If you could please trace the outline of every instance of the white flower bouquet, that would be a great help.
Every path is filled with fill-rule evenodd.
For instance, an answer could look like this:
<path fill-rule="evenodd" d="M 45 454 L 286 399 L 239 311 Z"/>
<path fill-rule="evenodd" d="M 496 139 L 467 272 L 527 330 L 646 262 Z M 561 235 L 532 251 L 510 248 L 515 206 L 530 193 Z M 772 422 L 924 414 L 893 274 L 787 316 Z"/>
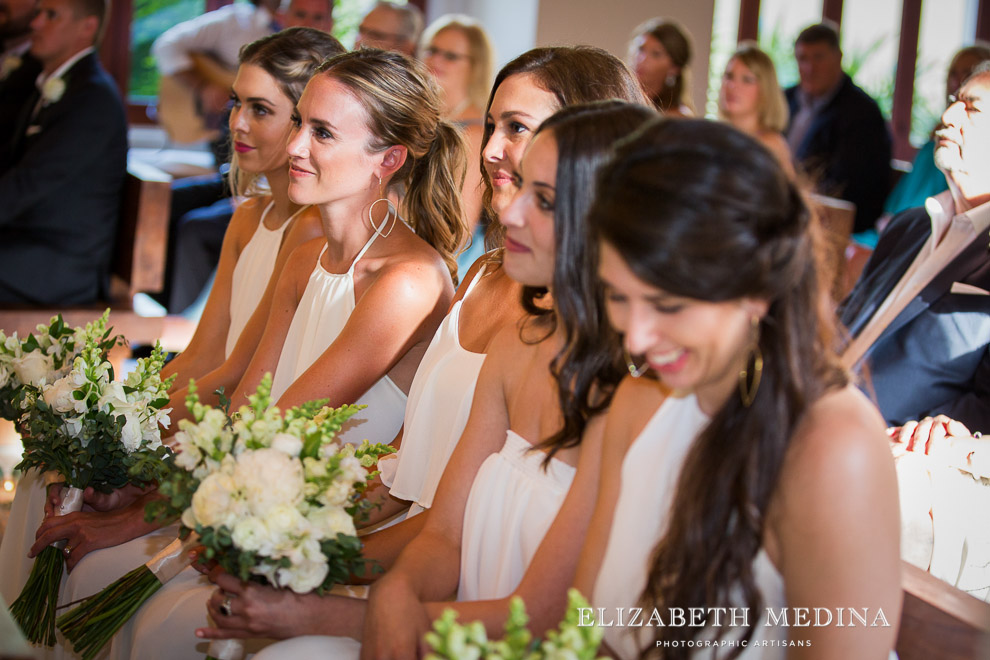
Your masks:
<path fill-rule="evenodd" d="M 138 360 L 136 369 L 122 382 L 113 381 L 113 368 L 105 358 L 111 344 L 105 316 L 87 327 L 82 347 L 67 374 L 51 383 L 25 388 L 20 404 L 24 412 L 19 421 L 23 432 L 24 456 L 17 468 L 57 472 L 67 484 L 58 516 L 82 509 L 82 493 L 88 486 L 106 494 L 130 483 L 143 487 L 163 477 L 167 448 L 161 444 L 160 426 L 168 426 L 167 391 L 172 379 L 163 382 L 160 378 L 166 352 L 157 345 L 150 357 Z M 55 642 L 55 611 L 63 565 L 60 543 L 47 548 L 38 555 L 24 589 L 11 606 L 11 612 L 30 641 L 50 646 Z"/>
<path fill-rule="evenodd" d="M 434 622 L 432 631 L 425 634 L 425 640 L 433 651 L 426 656 L 428 660 L 602 660 L 597 655 L 604 633 L 597 625 L 585 626 L 580 625 L 580 610 L 589 608 L 588 603 L 576 589 L 568 591 L 568 608 L 564 619 L 556 630 L 549 631 L 545 640 L 533 640 L 531 632 L 526 628 L 528 619 L 522 599 L 515 596 L 510 602 L 510 612 L 502 639 L 489 641 L 484 625 L 477 621 L 464 625 L 456 623 L 456 613 L 450 609 L 445 610 L 442 616 Z"/>
<path fill-rule="evenodd" d="M 231 417 L 222 409 L 201 404 L 193 385 L 186 403 L 195 421 L 180 421 L 173 469 L 158 489 L 165 499 L 147 505 L 150 518 L 165 519 L 181 515 L 180 539 L 143 567 L 139 567 L 59 619 L 59 627 L 84 660 L 94 657 L 144 601 L 190 562 L 183 545 L 202 544 L 202 558 L 215 561 L 231 574 L 304 593 L 316 590 L 320 592 L 366 570 L 353 519 L 368 506 L 358 498 L 373 474 L 368 469 L 376 464 L 378 456 L 394 450 L 386 445 L 341 446 L 333 440 L 340 427 L 363 406 L 324 408 L 325 400 L 312 402 L 283 412 L 270 406 L 270 377 L 266 377 L 244 407 Z"/>

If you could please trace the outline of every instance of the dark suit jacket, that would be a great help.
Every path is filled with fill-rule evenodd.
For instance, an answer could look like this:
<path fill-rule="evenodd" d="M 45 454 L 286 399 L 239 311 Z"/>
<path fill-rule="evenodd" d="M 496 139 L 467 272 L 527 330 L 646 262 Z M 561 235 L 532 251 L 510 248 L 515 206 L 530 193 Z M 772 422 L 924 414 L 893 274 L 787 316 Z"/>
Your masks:
<path fill-rule="evenodd" d="M 794 152 L 794 159 L 816 184 L 820 193 L 856 203 L 855 233 L 870 229 L 882 213 L 888 190 L 891 150 L 891 140 L 887 127 L 876 102 L 852 82 L 848 75 L 843 74 L 843 80 L 837 93 L 815 117 L 804 139 Z M 792 118 L 799 111 L 798 86 L 785 90 Z"/>
<path fill-rule="evenodd" d="M 127 135 L 124 109 L 114 83 L 101 66 L 94 52 L 77 61 L 63 76 L 66 86 L 62 98 L 41 108 L 32 121 L 23 121 L 30 116 L 30 107 L 22 107 L 19 128 L 12 141 L 13 166 L 0 176 L 0 302 L 8 304 L 71 305 L 95 301 L 107 295 L 109 269 L 121 203 L 121 192 L 126 170 Z"/>
<path fill-rule="evenodd" d="M 889 425 L 898 425 L 909 420 L 942 413 L 963 422 L 972 430 L 990 431 L 990 296 L 949 292 L 957 281 L 990 291 L 990 236 L 984 231 L 910 302 L 870 347 L 865 356 L 879 408 Z M 853 336 L 858 335 L 879 306 L 907 270 L 931 233 L 930 220 L 924 208 L 914 208 L 896 215 L 880 237 L 877 247 L 853 290 L 840 307 L 840 318 Z"/>
<path fill-rule="evenodd" d="M 11 151 L 14 133 L 17 127 L 22 108 L 29 98 L 35 92 L 35 82 L 42 69 L 41 63 L 27 52 L 22 57 L 22 65 L 10 73 L 7 78 L 0 80 L 0 176 L 12 166 L 13 155 Z"/>

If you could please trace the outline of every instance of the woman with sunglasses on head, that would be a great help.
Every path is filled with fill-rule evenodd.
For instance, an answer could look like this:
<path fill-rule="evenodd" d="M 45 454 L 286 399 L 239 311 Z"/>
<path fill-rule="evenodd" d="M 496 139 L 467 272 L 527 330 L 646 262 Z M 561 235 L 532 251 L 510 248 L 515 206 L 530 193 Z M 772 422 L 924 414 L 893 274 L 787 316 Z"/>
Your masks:
<path fill-rule="evenodd" d="M 613 622 L 620 608 L 642 607 L 646 620 L 657 610 L 662 625 L 605 628 L 605 641 L 616 658 L 687 657 L 710 642 L 727 642 L 714 657 L 885 658 L 894 643 L 901 603 L 897 486 L 880 416 L 873 405 L 851 384 L 834 351 L 835 320 L 817 271 L 810 215 L 800 195 L 774 157 L 751 138 L 727 126 L 698 120 L 653 122 L 622 144 L 602 174 L 589 221 L 601 251 L 600 271 L 611 325 L 622 335 L 631 374 L 619 387 L 608 416 L 598 499 L 578 571 L 577 587 L 590 595 L 597 616 Z M 787 628 L 773 625 L 767 608 L 779 616 L 783 608 L 825 608 L 844 625 Z M 676 610 L 702 613 L 699 625 L 678 625 L 671 617 Z M 869 625 L 850 625 L 847 608 L 868 609 Z M 714 608 L 736 608 L 737 618 L 717 617 Z M 789 650 L 787 634 L 810 643 Z"/>
<path fill-rule="evenodd" d="M 259 341 L 274 294 L 275 285 L 294 248 L 322 234 L 318 211 L 314 207 L 293 203 L 288 195 L 289 178 L 286 148 L 294 108 L 310 76 L 326 58 L 345 51 L 337 40 L 322 31 L 306 28 L 291 28 L 246 45 L 240 52 L 240 65 L 232 89 L 231 133 L 235 148 L 230 177 L 235 190 L 249 197 L 234 214 L 226 235 L 215 284 L 190 348 L 166 366 L 165 376 L 171 372 L 187 383 L 227 357 L 249 356 Z M 90 491 L 86 497 L 93 510 L 49 519 L 30 542 L 38 552 L 53 540 L 67 539 L 67 565 L 72 572 L 65 591 L 69 601 L 90 595 L 121 574 L 121 566 L 137 566 L 174 538 L 174 527 L 154 533 L 154 543 L 141 536 L 155 528 L 143 520 L 145 498 L 137 489 L 128 487 L 107 496 Z M 173 414 L 184 409 L 184 384 L 179 385 L 182 395 L 172 397 Z M 87 556 L 93 550 L 121 545 L 119 550 Z M 60 499 L 60 493 L 54 493 L 50 508 Z"/>
<path fill-rule="evenodd" d="M 449 14 L 440 17 L 425 29 L 421 42 L 420 58 L 430 69 L 443 93 L 444 116 L 463 129 L 468 145 L 469 163 L 473 163 L 480 153 L 483 130 L 483 111 L 492 80 L 494 52 L 487 34 L 481 24 L 468 16 Z M 459 273 L 465 272 L 474 260 L 484 252 L 483 228 L 480 222 L 482 187 L 479 168 L 469 167 L 462 190 L 465 217 L 471 236 L 470 243 L 458 257 Z"/>
<path fill-rule="evenodd" d="M 221 628 L 203 631 L 208 637 L 258 634 L 301 637 L 264 649 L 258 660 L 298 657 L 356 657 L 359 644 L 352 638 L 309 636 L 319 632 L 360 637 L 364 619 L 363 657 L 391 657 L 414 654 L 429 623 L 445 607 L 454 606 L 466 620 L 482 618 L 492 631 L 503 627 L 511 594 L 520 594 L 531 604 L 536 631 L 552 625 L 563 611 L 566 588 L 573 577 L 580 542 L 590 514 L 601 442 L 601 416 L 623 371 L 617 344 L 600 312 L 601 296 L 594 278 L 594 252 L 587 238 L 584 216 L 592 198 L 597 168 L 607 157 L 612 143 L 656 114 L 643 106 L 610 101 L 564 108 L 540 126 L 516 174 L 520 192 L 503 214 L 507 247 L 503 267 L 523 288 L 524 322 L 503 329 L 494 340 L 480 377 L 471 415 L 423 528 L 374 588 L 369 602 L 337 597 L 305 597 L 297 613 L 279 612 L 280 593 L 221 576 L 217 583 L 230 593 L 218 592 L 210 600 L 210 613 Z M 229 599 L 231 615 L 221 614 L 225 598 Z M 458 603 L 441 602 L 457 594 Z"/>
<path fill-rule="evenodd" d="M 491 220 L 485 241 L 490 252 L 476 261 L 463 279 L 451 309 L 429 347 L 410 390 L 410 403 L 401 437 L 393 444 L 401 446 L 398 457 L 380 461 L 384 482 L 389 485 L 391 497 L 379 486 L 372 495 L 385 503 L 376 519 L 396 514 L 412 504 L 413 514 L 431 506 L 441 475 L 468 419 L 475 384 L 490 341 L 500 329 L 514 324 L 526 313 L 519 303 L 522 287 L 502 270 L 504 228 L 497 220 L 514 196 L 516 185 L 513 175 L 537 127 L 561 107 L 611 98 L 648 104 L 637 82 L 621 61 L 599 48 L 583 46 L 532 49 L 510 62 L 498 73 L 486 107 L 486 122 L 481 163 L 486 211 Z M 384 538 L 395 536 L 397 550 L 405 540 L 404 532 L 383 530 Z"/>

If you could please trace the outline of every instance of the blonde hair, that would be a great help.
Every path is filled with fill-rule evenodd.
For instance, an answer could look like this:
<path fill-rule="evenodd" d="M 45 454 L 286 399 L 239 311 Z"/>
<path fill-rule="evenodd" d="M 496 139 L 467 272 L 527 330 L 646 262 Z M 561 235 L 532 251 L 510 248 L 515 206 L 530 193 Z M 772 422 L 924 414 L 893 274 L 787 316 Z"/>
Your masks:
<path fill-rule="evenodd" d="M 325 59 L 347 51 L 339 41 L 324 31 L 306 27 L 293 27 L 262 38 L 242 47 L 239 54 L 239 63 L 257 65 L 274 79 L 282 93 L 295 105 L 298 101 L 307 82 Z M 232 194 L 236 196 L 255 196 L 267 193 L 267 184 L 263 184 L 263 177 L 258 173 L 247 173 L 240 169 L 236 150 L 231 149 L 230 171 L 228 178 Z"/>
<path fill-rule="evenodd" d="M 461 190 L 466 169 L 467 148 L 460 130 L 451 123 L 441 118 L 442 103 L 439 88 L 422 64 L 401 54 L 372 48 L 355 51 L 333 57 L 319 68 L 319 75 L 327 75 L 343 85 L 359 99 L 368 116 L 368 127 L 374 137 L 368 148 L 378 153 L 398 144 L 407 149 L 407 160 L 393 175 L 387 186 L 397 190 L 405 189 L 401 211 L 416 233 L 439 252 L 456 283 L 457 266 L 455 256 L 468 234 L 461 207 Z"/>
<path fill-rule="evenodd" d="M 774 64 L 771 58 L 752 41 L 744 41 L 739 44 L 736 51 L 730 58 L 726 66 L 726 71 L 733 61 L 738 61 L 748 68 L 757 79 L 758 91 L 758 122 L 761 129 L 783 133 L 787 126 L 789 118 L 789 112 L 785 96 L 779 85 Z M 723 120 L 727 120 L 720 98 L 718 117 Z"/>
<path fill-rule="evenodd" d="M 468 97 L 472 105 L 478 108 L 484 108 L 490 91 L 493 74 L 494 50 L 488 35 L 478 21 L 468 16 L 459 14 L 447 14 L 437 19 L 427 27 L 420 42 L 420 52 L 424 51 L 438 34 L 447 30 L 456 30 L 464 34 L 468 42 L 471 65 L 468 86 Z"/>

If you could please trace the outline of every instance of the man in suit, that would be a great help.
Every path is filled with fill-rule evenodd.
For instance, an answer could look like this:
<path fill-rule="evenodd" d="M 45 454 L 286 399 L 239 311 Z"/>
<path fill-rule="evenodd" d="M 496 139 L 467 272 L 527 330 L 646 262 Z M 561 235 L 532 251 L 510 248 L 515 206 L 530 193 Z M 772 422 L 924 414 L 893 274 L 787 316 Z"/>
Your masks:
<path fill-rule="evenodd" d="M 22 105 L 11 143 L 12 166 L 0 176 L 0 303 L 22 305 L 67 305 L 89 303 L 105 297 L 126 168 L 127 135 L 124 109 L 114 82 L 100 65 L 95 49 L 107 16 L 106 0 L 40 0 L 38 16 L 33 19 L 31 52 L 43 65 L 32 94 Z"/>
<path fill-rule="evenodd" d="M 31 31 L 30 24 L 37 12 L 37 0 L 0 0 L 0 174 L 10 167 L 10 155 L 7 151 L 21 106 L 34 89 L 34 82 L 41 69 L 41 63 L 29 53 Z"/>
<path fill-rule="evenodd" d="M 946 174 L 950 190 L 928 199 L 925 207 L 910 209 L 893 217 L 852 292 L 839 309 L 840 316 L 853 338 L 842 357 L 847 367 L 862 367 L 868 391 L 872 385 L 879 408 L 889 425 L 900 425 L 907 421 L 942 414 L 958 420 L 975 430 L 990 430 L 990 182 L 990 66 L 984 62 L 963 85 L 944 113 L 936 137 L 934 162 Z"/>
<path fill-rule="evenodd" d="M 885 122 L 876 103 L 842 71 L 838 32 L 830 25 L 823 23 L 808 27 L 799 34 L 794 47 L 800 78 L 799 84 L 785 91 L 791 115 L 786 137 L 798 169 L 809 176 L 821 194 L 843 199 L 856 204 L 854 232 L 869 231 L 880 216 L 888 190 L 886 184 L 891 154 L 891 141 Z"/>

